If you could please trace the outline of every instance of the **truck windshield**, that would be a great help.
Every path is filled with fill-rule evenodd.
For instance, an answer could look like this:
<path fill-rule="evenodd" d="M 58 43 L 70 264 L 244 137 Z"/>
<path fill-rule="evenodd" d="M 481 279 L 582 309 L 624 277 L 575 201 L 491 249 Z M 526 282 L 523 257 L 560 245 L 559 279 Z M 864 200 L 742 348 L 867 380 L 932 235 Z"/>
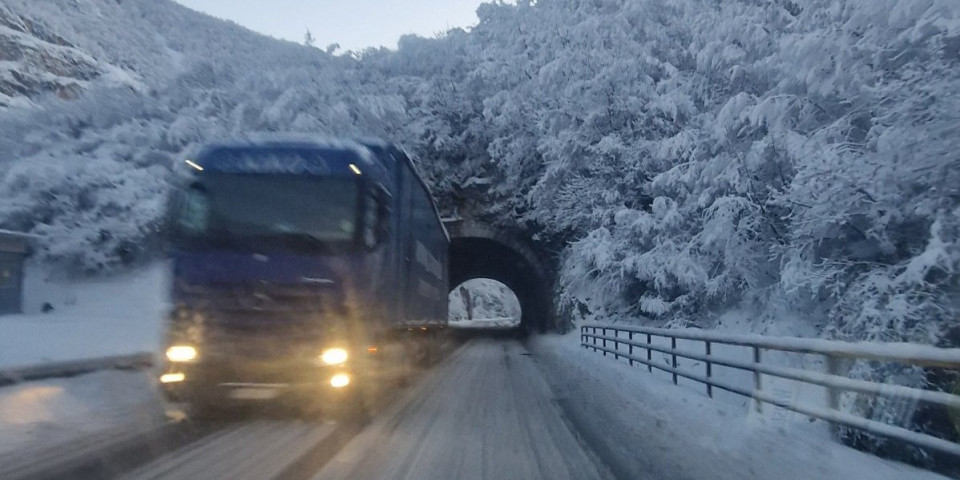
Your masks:
<path fill-rule="evenodd" d="M 357 239 L 359 190 L 356 180 L 348 178 L 267 174 L 231 174 L 210 172 L 181 192 L 180 199 L 176 202 L 175 223 L 176 237 L 190 245 L 205 246 L 212 244 L 226 246 L 241 246 L 252 242 L 265 243 L 273 247 L 300 249 L 322 247 L 348 247 Z"/>

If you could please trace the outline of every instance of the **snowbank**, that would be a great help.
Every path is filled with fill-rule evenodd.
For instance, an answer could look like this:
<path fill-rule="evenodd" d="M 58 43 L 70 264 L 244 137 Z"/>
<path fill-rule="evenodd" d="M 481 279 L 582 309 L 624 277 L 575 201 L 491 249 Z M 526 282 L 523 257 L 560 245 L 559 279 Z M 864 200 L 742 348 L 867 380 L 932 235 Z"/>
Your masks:
<path fill-rule="evenodd" d="M 761 415 L 744 406 L 709 399 L 698 385 L 674 385 L 665 378 L 582 349 L 577 334 L 534 337 L 531 347 L 539 361 L 555 394 L 585 439 L 608 463 L 615 472 L 646 472 L 650 478 L 693 479 L 818 479 L 822 478 L 933 479 L 945 477 L 853 450 L 833 440 L 825 424 L 769 407 Z"/>
<path fill-rule="evenodd" d="M 153 376 L 143 372 L 99 372 L 74 378 L 31 382 L 0 389 L 0 464 L 4 453 L 22 451 L 74 441 L 92 434 L 109 430 L 126 431 L 147 430 L 163 421 L 164 415 L 153 385 Z"/>
<path fill-rule="evenodd" d="M 16 367 L 48 362 L 157 351 L 162 337 L 162 320 L 167 302 L 165 298 L 167 271 L 166 264 L 159 263 L 113 277 L 94 279 L 82 282 L 49 280 L 40 267 L 28 268 L 25 283 L 25 314 L 0 316 L 0 367 Z M 44 304 L 50 304 L 54 309 L 46 313 L 41 312 Z"/>

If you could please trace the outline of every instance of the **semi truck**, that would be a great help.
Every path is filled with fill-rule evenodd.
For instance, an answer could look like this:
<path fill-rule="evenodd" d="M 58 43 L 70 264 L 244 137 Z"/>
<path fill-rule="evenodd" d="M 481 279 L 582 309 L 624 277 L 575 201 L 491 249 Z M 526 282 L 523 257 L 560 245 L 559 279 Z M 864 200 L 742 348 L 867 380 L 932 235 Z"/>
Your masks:
<path fill-rule="evenodd" d="M 405 381 L 415 365 L 429 362 L 437 353 L 436 339 L 447 323 L 448 237 L 430 192 L 408 155 L 396 145 L 371 140 L 263 140 L 215 144 L 183 163 L 186 173 L 174 193 L 167 225 L 172 267 L 170 291 L 171 306 L 159 383 L 164 394 L 199 415 L 231 406 L 279 402 L 312 411 L 350 415 L 362 412 L 372 393 Z"/>

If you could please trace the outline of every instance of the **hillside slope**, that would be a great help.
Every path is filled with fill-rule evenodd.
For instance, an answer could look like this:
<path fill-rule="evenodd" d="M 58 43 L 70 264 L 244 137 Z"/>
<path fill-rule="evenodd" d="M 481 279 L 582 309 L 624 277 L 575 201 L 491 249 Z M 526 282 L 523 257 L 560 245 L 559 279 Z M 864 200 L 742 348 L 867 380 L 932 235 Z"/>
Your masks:
<path fill-rule="evenodd" d="M 152 1 L 134 0 L 116 1 L 94 0 L 52 0 L 39 2 L 28 0 L 6 0 L 0 10 L 0 24 L 22 32 L 39 41 L 74 48 L 95 61 L 118 68 L 145 85 L 160 90 L 201 62 L 216 70 L 234 71 L 279 68 L 318 62 L 325 56 L 316 51 L 254 33 L 237 25 L 196 12 L 169 0 Z"/>
<path fill-rule="evenodd" d="M 89 82 L 101 79 L 110 66 L 100 63 L 40 23 L 32 21 L 12 12 L 7 6 L 0 5 L 0 108 L 29 106 L 32 99 L 47 93 L 53 93 L 63 99 L 75 98 Z"/>
<path fill-rule="evenodd" d="M 7 82 L 0 113 L 0 161 L 0 224 L 41 235 L 41 255 L 75 269 L 93 271 L 135 261 L 154 253 L 157 229 L 171 172 L 189 151 L 209 139 L 250 132 L 288 130 L 267 111 L 278 103 L 295 101 L 286 93 L 291 85 L 331 85 L 341 62 L 316 49 L 267 38 L 230 23 L 191 11 L 168 0 L 131 0 L 120 2 L 98 0 L 8 1 L 0 12 L 0 39 L 24 52 L 20 61 L 0 62 L 4 75 L 20 83 Z"/>

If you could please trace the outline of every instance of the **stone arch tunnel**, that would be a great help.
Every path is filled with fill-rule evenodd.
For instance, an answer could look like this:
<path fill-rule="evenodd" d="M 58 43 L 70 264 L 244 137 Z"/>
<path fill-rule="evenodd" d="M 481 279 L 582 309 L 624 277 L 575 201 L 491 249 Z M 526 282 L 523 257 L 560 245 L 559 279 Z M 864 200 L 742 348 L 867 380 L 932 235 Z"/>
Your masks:
<path fill-rule="evenodd" d="M 488 278 L 501 282 L 513 291 L 520 303 L 522 314 L 519 329 L 528 332 L 542 332 L 558 329 L 553 298 L 553 291 L 555 283 L 555 266 L 547 259 L 542 258 L 517 229 L 493 226 L 460 214 L 443 219 L 451 237 L 450 256 L 450 290 L 466 281 L 477 278 Z"/>

